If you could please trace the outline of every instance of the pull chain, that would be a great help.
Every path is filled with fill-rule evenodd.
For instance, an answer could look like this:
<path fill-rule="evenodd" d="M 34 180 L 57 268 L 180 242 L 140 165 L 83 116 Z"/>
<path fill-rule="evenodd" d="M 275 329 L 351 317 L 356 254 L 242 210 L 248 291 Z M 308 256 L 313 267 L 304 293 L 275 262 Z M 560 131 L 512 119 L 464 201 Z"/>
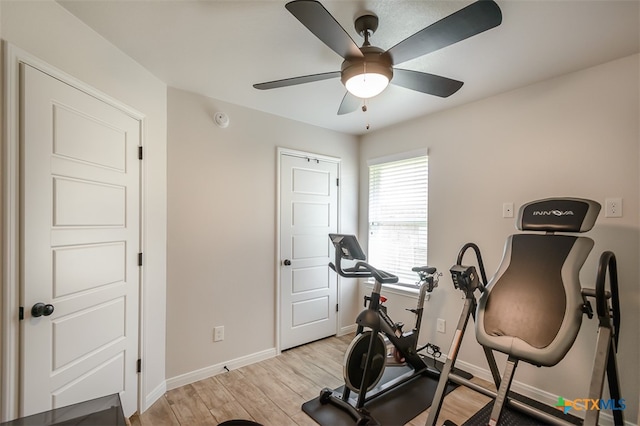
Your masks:
<path fill-rule="evenodd" d="M 367 99 L 363 99 L 363 103 L 362 110 L 365 114 L 366 122 L 366 127 L 365 125 L 366 130 L 369 130 L 370 126 L 368 114 L 367 113 L 368 109 L 366 103 Z M 367 63 L 365 60 L 363 63 L 363 79 L 367 80 L 366 79 L 367 71 Z M 365 37 L 365 41 L 364 45 L 369 45 L 368 39 L 369 33 L 368 31 L 365 31 L 364 35 Z"/>
<path fill-rule="evenodd" d="M 368 130 L 370 129 L 370 125 L 369 121 L 368 110 L 366 102 L 368 100 L 364 99 L 363 98 L 363 102 L 362 109 L 363 113 L 365 113 L 366 125 L 365 127 L 367 131 Z"/>

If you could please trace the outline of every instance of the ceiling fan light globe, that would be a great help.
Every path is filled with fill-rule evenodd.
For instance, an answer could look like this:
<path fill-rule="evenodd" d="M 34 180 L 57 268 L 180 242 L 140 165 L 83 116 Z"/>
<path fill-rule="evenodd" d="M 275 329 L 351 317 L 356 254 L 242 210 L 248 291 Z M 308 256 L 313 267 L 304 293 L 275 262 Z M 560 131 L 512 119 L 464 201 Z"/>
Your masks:
<path fill-rule="evenodd" d="M 393 70 L 390 56 L 388 55 L 379 48 L 372 46 L 365 46 L 361 48 L 364 58 L 351 58 L 344 61 L 341 68 L 341 81 L 352 95 L 358 98 L 367 99 L 375 96 L 379 94 L 387 87 L 393 76 Z"/>
<path fill-rule="evenodd" d="M 389 82 L 389 78 L 385 75 L 376 73 L 363 73 L 350 77 L 345 83 L 345 87 L 350 93 L 359 98 L 365 99 L 373 97 L 381 93 L 387 86 Z"/>

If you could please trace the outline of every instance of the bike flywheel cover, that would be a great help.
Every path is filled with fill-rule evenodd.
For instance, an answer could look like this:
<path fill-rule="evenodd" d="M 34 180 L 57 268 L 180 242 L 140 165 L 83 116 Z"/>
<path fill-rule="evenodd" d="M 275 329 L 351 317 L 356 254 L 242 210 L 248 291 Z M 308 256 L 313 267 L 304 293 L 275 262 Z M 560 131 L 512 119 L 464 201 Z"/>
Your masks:
<path fill-rule="evenodd" d="M 371 331 L 365 331 L 354 338 L 347 349 L 343 365 L 343 373 L 346 386 L 354 392 L 359 393 L 362 386 L 368 391 L 375 387 L 383 375 L 386 361 L 386 345 L 384 339 L 380 333 L 374 333 Z M 372 359 L 370 365 L 370 374 L 367 383 L 362 383 L 363 378 L 365 373 L 364 369 L 370 341 L 372 337 L 375 338 L 371 355 Z"/>

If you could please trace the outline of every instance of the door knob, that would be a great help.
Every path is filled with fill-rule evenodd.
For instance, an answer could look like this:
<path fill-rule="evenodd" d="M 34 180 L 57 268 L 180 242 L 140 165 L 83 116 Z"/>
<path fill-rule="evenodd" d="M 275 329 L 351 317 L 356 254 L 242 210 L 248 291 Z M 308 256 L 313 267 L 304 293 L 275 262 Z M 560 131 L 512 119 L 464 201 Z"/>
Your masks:
<path fill-rule="evenodd" d="M 285 259 L 283 262 L 283 263 L 285 266 L 289 266 L 291 265 L 291 261 L 289 259 Z"/>
<path fill-rule="evenodd" d="M 35 303 L 31 309 L 31 313 L 33 317 L 47 316 L 51 315 L 54 311 L 54 306 L 50 304 L 39 303 Z"/>

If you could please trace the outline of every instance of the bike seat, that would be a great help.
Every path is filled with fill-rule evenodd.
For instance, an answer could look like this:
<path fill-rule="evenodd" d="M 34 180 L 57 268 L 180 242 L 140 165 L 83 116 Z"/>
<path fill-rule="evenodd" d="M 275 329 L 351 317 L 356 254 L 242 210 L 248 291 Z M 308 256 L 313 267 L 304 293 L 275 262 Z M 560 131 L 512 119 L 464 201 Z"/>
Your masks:
<path fill-rule="evenodd" d="M 413 267 L 412 270 L 414 272 L 424 272 L 428 274 L 433 274 L 436 272 L 437 268 L 435 267 L 426 266 L 422 266 L 420 267 Z"/>

